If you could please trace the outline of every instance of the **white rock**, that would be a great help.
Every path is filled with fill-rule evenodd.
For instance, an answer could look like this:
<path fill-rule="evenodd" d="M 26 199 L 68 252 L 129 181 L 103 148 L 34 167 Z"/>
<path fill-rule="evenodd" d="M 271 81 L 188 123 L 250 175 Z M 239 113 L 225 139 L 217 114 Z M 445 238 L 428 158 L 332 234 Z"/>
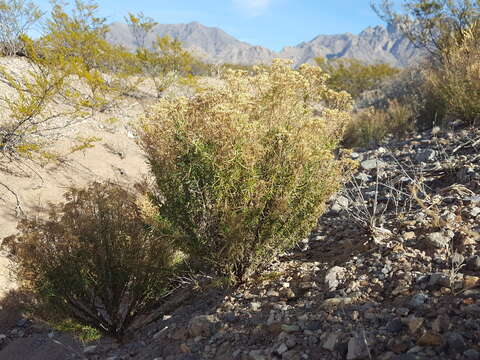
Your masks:
<path fill-rule="evenodd" d="M 327 273 L 325 277 L 325 282 L 328 286 L 330 291 L 335 291 L 344 279 L 346 271 L 346 269 L 342 267 L 336 266 L 333 267 L 327 271 Z"/>

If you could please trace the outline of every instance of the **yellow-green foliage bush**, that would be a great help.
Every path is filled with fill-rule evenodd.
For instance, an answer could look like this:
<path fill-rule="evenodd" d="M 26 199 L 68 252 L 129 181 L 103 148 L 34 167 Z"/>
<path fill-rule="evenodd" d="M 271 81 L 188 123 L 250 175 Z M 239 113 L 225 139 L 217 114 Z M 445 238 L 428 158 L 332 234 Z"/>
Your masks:
<path fill-rule="evenodd" d="M 366 109 L 359 110 L 352 118 L 346 129 L 343 140 L 343 145 L 349 147 L 365 147 L 378 144 L 382 140 L 389 134 L 393 135 L 397 138 L 401 138 L 411 133 L 415 130 L 416 118 L 416 114 L 413 108 L 407 105 L 391 99 L 386 109 L 383 109 L 371 107 Z"/>
<path fill-rule="evenodd" d="M 137 49 L 137 56 L 139 68 L 139 72 L 143 74 L 153 82 L 158 97 L 160 97 L 167 88 L 176 82 L 182 77 L 190 73 L 194 59 L 188 51 L 184 50 L 181 44 L 178 40 L 172 39 L 168 36 L 156 38 L 152 45 L 152 49 L 141 48 Z"/>
<path fill-rule="evenodd" d="M 181 42 L 168 36 L 160 37 L 158 35 L 149 48 L 147 45 L 146 40 L 149 34 L 157 24 L 152 18 L 146 16 L 142 13 L 135 15 L 130 13 L 125 19 L 133 36 L 136 47 L 137 47 L 136 54 L 138 69 L 138 73 L 142 74 L 153 82 L 158 97 L 160 97 L 167 88 L 175 83 L 182 77 L 191 74 L 194 65 L 197 71 L 202 67 L 202 63 L 193 58 L 191 54 L 183 48 Z"/>
<path fill-rule="evenodd" d="M 367 65 L 355 59 L 340 59 L 332 61 L 328 61 L 322 58 L 315 58 L 317 64 L 326 72 L 330 75 L 328 82 L 329 86 L 333 89 L 340 91 L 344 90 L 356 98 L 363 92 L 377 88 L 385 80 L 399 73 L 399 70 L 387 64 L 379 64 Z"/>
<path fill-rule="evenodd" d="M 97 16 L 98 4 L 77 0 L 71 9 L 66 8 L 63 4 L 54 1 L 52 11 L 47 23 L 45 34 L 41 38 L 39 43 L 45 55 L 56 54 L 57 58 L 70 59 L 75 61 L 74 73 L 88 89 L 84 94 L 84 105 L 96 110 L 104 111 L 114 97 L 120 95 L 134 87 L 135 83 L 127 81 L 129 76 L 134 74 L 134 65 L 132 56 L 123 48 L 110 45 L 105 39 L 108 28 L 104 18 Z"/>
<path fill-rule="evenodd" d="M 341 139 L 344 126 L 348 120 L 351 103 L 349 94 L 335 92 L 326 86 L 327 77 L 319 67 L 304 65 L 297 71 L 288 63 L 276 60 L 271 67 L 258 68 L 252 76 L 241 70 L 225 72 L 223 86 L 205 89 L 192 98 L 163 98 L 142 123 L 140 131 L 141 144 L 147 155 L 159 192 L 156 201 L 159 213 L 158 219 L 167 224 L 175 235 L 177 245 L 194 260 L 200 261 L 235 280 L 240 280 L 261 264 L 306 236 L 315 224 L 325 202 L 338 187 L 344 162 L 336 159 L 333 152 Z M 322 104 L 321 108 L 314 109 L 316 104 Z"/>
<path fill-rule="evenodd" d="M 55 2 L 51 16 L 47 23 L 46 32 L 38 41 L 33 41 L 26 36 L 21 36 L 18 41 L 28 63 L 28 70 L 18 74 L 12 73 L 8 67 L 0 67 L 0 80 L 10 87 L 10 91 L 0 95 L 0 105 L 5 108 L 4 117 L 0 122 L 0 160 L 6 158 L 10 161 L 14 159 L 27 158 L 44 161 L 49 161 L 59 157 L 51 151 L 51 146 L 64 128 L 89 115 L 94 110 L 103 110 L 118 97 L 134 89 L 138 83 L 138 78 L 132 77 L 137 68 L 137 60 L 134 55 L 119 47 L 113 47 L 103 39 L 106 29 L 104 19 L 96 17 L 97 5 L 76 1 L 72 12 L 68 13 L 63 6 Z M 72 146 L 72 152 L 90 146 L 96 140 L 92 138 L 77 137 L 83 139 Z M 13 0 L 8 3 L 24 3 L 19 0 Z"/>
<path fill-rule="evenodd" d="M 70 77 L 75 71 L 77 62 L 52 52 L 47 56 L 36 47 L 31 39 L 22 36 L 23 48 L 27 55 L 28 69 L 20 75 L 11 73 L 9 69 L 0 66 L 0 78 L 3 83 L 8 85 L 13 93 L 7 93 L 0 95 L 0 104 L 4 109 L 5 116 L 0 120 L 0 161 L 5 157 L 9 161 L 21 158 L 48 160 L 55 156 L 49 149 L 53 139 L 59 136 L 59 131 L 78 120 L 84 118 L 87 114 L 82 110 L 83 98 L 79 92 L 67 86 Z M 64 102 L 64 106 L 57 105 Z M 63 101 L 68 98 L 67 104 Z"/>
<path fill-rule="evenodd" d="M 23 52 L 23 44 L 20 38 L 28 33 L 31 29 L 39 20 L 43 15 L 38 6 L 33 3 L 33 2 L 25 0 L 0 0 L 0 55 L 9 56 L 14 56 Z"/>
<path fill-rule="evenodd" d="M 37 218 L 21 221 L 18 228 L 21 234 L 4 239 L 4 244 L 9 248 L 18 267 L 18 274 L 28 289 L 33 290 L 42 301 L 51 305 L 56 312 L 62 311 L 68 316 L 111 335 L 120 336 L 136 316 L 158 302 L 167 289 L 173 256 L 169 237 L 156 231 L 138 203 L 134 194 L 117 185 L 95 183 L 86 188 L 70 190 L 66 195 L 66 203 L 49 206 L 49 218 L 45 220 Z"/>
<path fill-rule="evenodd" d="M 437 97 L 441 99 L 445 106 L 446 115 L 452 118 L 460 118 L 470 123 L 477 123 L 480 119 L 480 21 L 478 21 L 471 26 L 462 30 L 460 36 L 453 36 L 448 47 L 443 48 L 441 53 L 442 65 L 435 67 L 431 67 L 427 69 L 427 86 L 433 90 Z"/>

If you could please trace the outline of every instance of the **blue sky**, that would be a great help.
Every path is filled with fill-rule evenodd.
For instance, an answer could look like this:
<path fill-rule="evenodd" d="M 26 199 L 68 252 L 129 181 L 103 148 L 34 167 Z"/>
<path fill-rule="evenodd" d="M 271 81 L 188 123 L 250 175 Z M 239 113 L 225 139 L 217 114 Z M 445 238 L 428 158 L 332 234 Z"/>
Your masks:
<path fill-rule="evenodd" d="M 308 41 L 320 34 L 331 34 L 347 32 L 358 33 L 366 27 L 383 23 L 370 8 L 370 0 L 214 0 L 99 0 L 101 15 L 107 17 L 108 21 L 120 21 L 129 11 L 136 13 L 141 11 L 161 23 L 187 23 L 193 21 L 197 21 L 205 25 L 218 27 L 237 38 L 252 44 L 264 46 L 274 50 L 279 50 L 284 46 L 295 45 L 303 41 Z M 48 0 L 32 0 L 44 9 L 48 8 Z"/>

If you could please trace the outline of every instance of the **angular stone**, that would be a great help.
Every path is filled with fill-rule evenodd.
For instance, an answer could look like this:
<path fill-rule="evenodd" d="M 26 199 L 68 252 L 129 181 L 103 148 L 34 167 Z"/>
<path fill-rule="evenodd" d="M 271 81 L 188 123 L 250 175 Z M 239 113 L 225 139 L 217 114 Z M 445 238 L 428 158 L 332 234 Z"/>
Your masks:
<path fill-rule="evenodd" d="M 260 350 L 253 350 L 248 353 L 248 359 L 251 360 L 266 360 L 266 358 L 262 351 Z"/>
<path fill-rule="evenodd" d="M 281 324 L 281 329 L 287 333 L 296 332 L 300 331 L 300 327 L 297 325 L 283 324 L 282 326 Z"/>
<path fill-rule="evenodd" d="M 288 349 L 287 345 L 284 343 L 283 343 L 277 348 L 277 352 L 280 354 L 282 354 L 289 350 Z"/>
<path fill-rule="evenodd" d="M 361 167 L 365 170 L 372 170 L 378 168 L 384 168 L 387 164 L 384 162 L 380 160 L 374 159 L 368 159 L 370 160 L 365 160 L 361 162 Z"/>
<path fill-rule="evenodd" d="M 415 158 L 416 161 L 419 162 L 431 162 L 435 160 L 436 156 L 436 151 L 432 149 L 424 149 L 426 150 L 419 151 Z"/>
<path fill-rule="evenodd" d="M 410 333 L 414 334 L 415 333 L 420 329 L 424 322 L 424 318 L 418 317 L 416 317 L 412 315 L 405 320 L 410 332 Z"/>
<path fill-rule="evenodd" d="M 331 208 L 331 211 L 338 213 L 342 211 L 347 209 L 349 205 L 349 199 L 344 196 L 337 196 Z"/>
<path fill-rule="evenodd" d="M 325 283 L 327 284 L 330 291 L 335 291 L 338 287 L 340 283 L 344 280 L 346 272 L 346 269 L 342 267 L 336 266 L 334 266 L 327 271 L 325 278 Z"/>
<path fill-rule="evenodd" d="M 427 332 L 421 336 L 417 341 L 417 345 L 424 347 L 429 346 L 435 347 L 440 346 L 443 344 L 443 340 L 441 336 L 435 333 L 431 332 Z"/>
<path fill-rule="evenodd" d="M 257 311 L 261 309 L 262 305 L 260 302 L 252 302 L 250 305 L 252 310 L 255 311 Z"/>
<path fill-rule="evenodd" d="M 339 333 L 331 333 L 324 342 L 322 346 L 325 349 L 332 352 L 334 351 L 339 341 L 340 335 Z"/>
<path fill-rule="evenodd" d="M 91 354 L 95 353 L 95 352 L 97 348 L 97 346 L 95 345 L 91 345 L 93 346 L 88 346 L 84 348 L 83 352 L 85 353 L 83 354 Z"/>
<path fill-rule="evenodd" d="M 445 315 L 439 315 L 432 323 L 432 330 L 436 332 L 437 333 L 442 333 L 448 330 L 450 325 L 450 319 Z"/>
<path fill-rule="evenodd" d="M 353 302 L 353 298 L 349 297 L 335 297 L 337 298 L 332 298 L 324 300 L 323 304 L 322 302 L 322 307 L 327 307 L 343 305 L 351 304 Z"/>
<path fill-rule="evenodd" d="M 480 271 L 480 256 L 476 255 L 469 258 L 466 263 L 466 269 L 472 271 Z"/>
<path fill-rule="evenodd" d="M 190 320 L 189 327 L 189 331 L 192 337 L 197 337 L 199 336 L 204 337 L 208 337 L 212 335 L 216 330 L 219 324 L 218 318 L 213 315 L 202 315 L 194 317 Z"/>
<path fill-rule="evenodd" d="M 405 326 L 401 320 L 402 319 L 396 318 L 391 320 L 387 323 L 386 328 L 389 332 L 395 333 L 399 333 L 403 330 Z"/>
<path fill-rule="evenodd" d="M 348 345 L 347 360 L 352 360 L 363 359 L 368 357 L 368 349 L 364 339 L 360 337 L 353 337 L 349 339 Z"/>
<path fill-rule="evenodd" d="M 424 304 L 428 299 L 428 295 L 421 293 L 414 295 L 409 302 L 409 303 L 412 308 L 416 308 Z"/>
<path fill-rule="evenodd" d="M 446 274 L 440 273 L 435 273 L 430 275 L 429 281 L 427 285 L 429 289 L 434 289 L 440 287 L 448 287 L 450 283 L 450 279 L 449 278 Z"/>
<path fill-rule="evenodd" d="M 426 245 L 436 248 L 441 249 L 446 248 L 448 247 L 450 242 L 450 238 L 445 235 L 441 232 L 433 232 L 435 233 L 431 233 L 426 236 L 425 241 Z"/>

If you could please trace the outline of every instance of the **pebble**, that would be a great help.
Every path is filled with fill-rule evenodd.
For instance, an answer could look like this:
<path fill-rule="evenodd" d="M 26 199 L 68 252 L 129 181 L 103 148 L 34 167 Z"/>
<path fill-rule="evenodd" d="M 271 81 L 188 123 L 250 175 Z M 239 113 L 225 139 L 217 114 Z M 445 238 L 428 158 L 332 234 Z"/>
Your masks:
<path fill-rule="evenodd" d="M 367 170 L 372 170 L 378 168 L 383 168 L 387 166 L 388 165 L 384 162 L 380 160 L 374 159 L 368 159 L 370 160 L 365 160 L 361 162 L 361 165 L 362 169 Z"/>
<path fill-rule="evenodd" d="M 420 294 L 416 294 L 416 295 L 412 297 L 409 303 L 411 307 L 416 308 L 420 306 L 421 305 L 425 304 L 425 303 L 428 299 L 428 295 L 421 293 Z"/>

